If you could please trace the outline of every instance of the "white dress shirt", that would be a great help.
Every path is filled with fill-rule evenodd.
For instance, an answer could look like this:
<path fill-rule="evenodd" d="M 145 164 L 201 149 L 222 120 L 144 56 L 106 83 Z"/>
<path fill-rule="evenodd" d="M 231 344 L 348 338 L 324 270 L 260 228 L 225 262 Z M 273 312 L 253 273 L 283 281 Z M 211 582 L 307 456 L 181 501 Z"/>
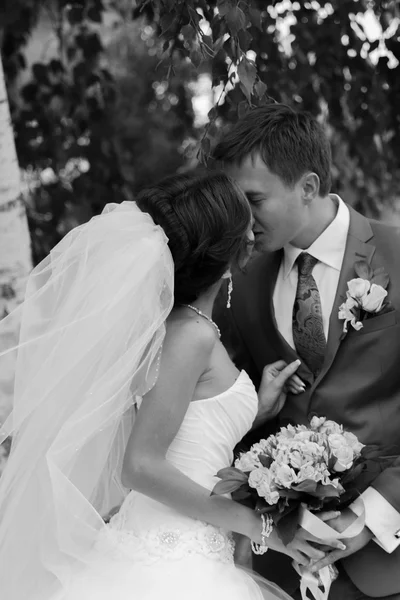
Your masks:
<path fill-rule="evenodd" d="M 337 288 L 344 255 L 350 220 L 350 213 L 344 202 L 337 195 L 331 195 L 338 204 L 338 210 L 335 218 L 330 224 L 306 251 L 320 261 L 315 266 L 312 273 L 318 287 L 320 295 L 325 338 L 328 339 L 329 323 Z M 304 250 L 289 245 L 284 248 L 284 256 L 280 266 L 273 297 L 275 316 L 279 331 L 292 348 L 294 348 L 292 329 L 292 316 L 298 281 L 298 270 L 295 261 Z"/>
<path fill-rule="evenodd" d="M 323 324 L 326 340 L 329 334 L 329 323 L 341 271 L 350 221 L 350 213 L 344 202 L 335 194 L 330 195 L 338 207 L 336 217 L 306 251 L 319 261 L 315 266 L 312 273 L 318 287 L 321 301 Z M 278 274 L 273 296 L 273 305 L 278 329 L 289 345 L 295 349 L 292 330 L 292 316 L 298 281 L 298 269 L 295 263 L 297 258 L 304 250 L 289 245 L 284 248 L 284 254 Z M 390 554 L 400 545 L 400 540 L 395 535 L 400 529 L 400 515 L 388 501 L 378 492 L 373 488 L 369 488 L 361 495 L 365 508 L 365 519 L 367 527 L 373 532 L 375 541 Z M 361 514 L 362 504 L 356 501 L 351 507 L 356 514 Z"/>

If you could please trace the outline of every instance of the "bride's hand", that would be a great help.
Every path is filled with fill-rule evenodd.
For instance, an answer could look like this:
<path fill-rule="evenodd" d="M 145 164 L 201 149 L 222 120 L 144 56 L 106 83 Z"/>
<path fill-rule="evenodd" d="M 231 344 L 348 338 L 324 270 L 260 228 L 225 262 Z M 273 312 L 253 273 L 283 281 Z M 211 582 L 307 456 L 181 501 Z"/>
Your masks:
<path fill-rule="evenodd" d="M 281 360 L 264 367 L 261 383 L 258 394 L 259 398 L 259 414 L 265 421 L 274 418 L 280 411 L 283 407 L 286 400 L 286 394 L 287 390 L 295 394 L 304 392 L 304 385 L 300 378 L 295 373 L 301 363 L 299 359 L 287 365 L 286 361 Z"/>

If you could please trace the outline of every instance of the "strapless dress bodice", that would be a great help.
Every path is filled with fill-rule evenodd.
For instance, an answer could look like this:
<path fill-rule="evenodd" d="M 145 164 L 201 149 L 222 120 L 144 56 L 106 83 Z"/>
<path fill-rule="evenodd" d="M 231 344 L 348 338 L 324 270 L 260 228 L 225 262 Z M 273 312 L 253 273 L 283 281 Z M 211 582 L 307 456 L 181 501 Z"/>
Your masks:
<path fill-rule="evenodd" d="M 218 480 L 217 474 L 219 470 L 232 464 L 234 448 L 252 426 L 258 410 L 258 397 L 253 384 L 245 371 L 241 372 L 232 387 L 217 396 L 191 402 L 180 428 L 167 453 L 167 460 L 192 480 L 211 491 Z M 167 548 L 177 554 L 189 544 L 204 548 L 208 546 L 218 548 L 221 556 L 223 537 L 228 554 L 232 553 L 224 533 L 214 527 L 198 521 L 184 515 L 172 508 L 135 491 L 131 491 L 125 499 L 119 511 L 111 520 L 107 530 L 111 537 L 118 537 L 117 548 L 127 550 L 129 546 L 136 556 L 139 552 L 143 556 L 150 552 L 163 553 Z"/>

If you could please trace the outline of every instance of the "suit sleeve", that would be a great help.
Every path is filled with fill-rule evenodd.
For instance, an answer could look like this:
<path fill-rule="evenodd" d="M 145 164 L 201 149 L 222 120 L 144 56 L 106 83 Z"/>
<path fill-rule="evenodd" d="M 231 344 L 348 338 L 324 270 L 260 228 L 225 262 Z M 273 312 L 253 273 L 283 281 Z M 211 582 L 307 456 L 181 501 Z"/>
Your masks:
<path fill-rule="evenodd" d="M 355 514 L 360 515 L 365 508 L 365 524 L 371 530 L 374 535 L 374 541 L 388 553 L 392 553 L 400 544 L 400 514 L 392 504 L 387 500 L 373 487 L 369 487 L 364 492 L 350 507 Z"/>

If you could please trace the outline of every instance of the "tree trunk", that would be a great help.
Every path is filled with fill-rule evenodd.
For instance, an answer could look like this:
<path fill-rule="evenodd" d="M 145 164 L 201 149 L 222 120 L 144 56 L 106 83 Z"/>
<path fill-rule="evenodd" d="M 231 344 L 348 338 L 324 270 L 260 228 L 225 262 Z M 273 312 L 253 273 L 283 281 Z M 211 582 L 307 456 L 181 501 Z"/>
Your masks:
<path fill-rule="evenodd" d="M 6 316 L 23 300 L 27 276 L 32 268 L 30 238 L 26 215 L 25 206 L 21 196 L 20 179 L 20 173 L 15 146 L 2 64 L 0 56 L 0 319 Z M 4 421 L 12 406 L 15 361 L 11 358 L 6 362 L 2 358 L 0 374 L 0 424 Z M 19 322 L 10 323 L 6 332 L 0 336 L 0 353 L 11 344 L 17 343 L 19 327 Z"/>

